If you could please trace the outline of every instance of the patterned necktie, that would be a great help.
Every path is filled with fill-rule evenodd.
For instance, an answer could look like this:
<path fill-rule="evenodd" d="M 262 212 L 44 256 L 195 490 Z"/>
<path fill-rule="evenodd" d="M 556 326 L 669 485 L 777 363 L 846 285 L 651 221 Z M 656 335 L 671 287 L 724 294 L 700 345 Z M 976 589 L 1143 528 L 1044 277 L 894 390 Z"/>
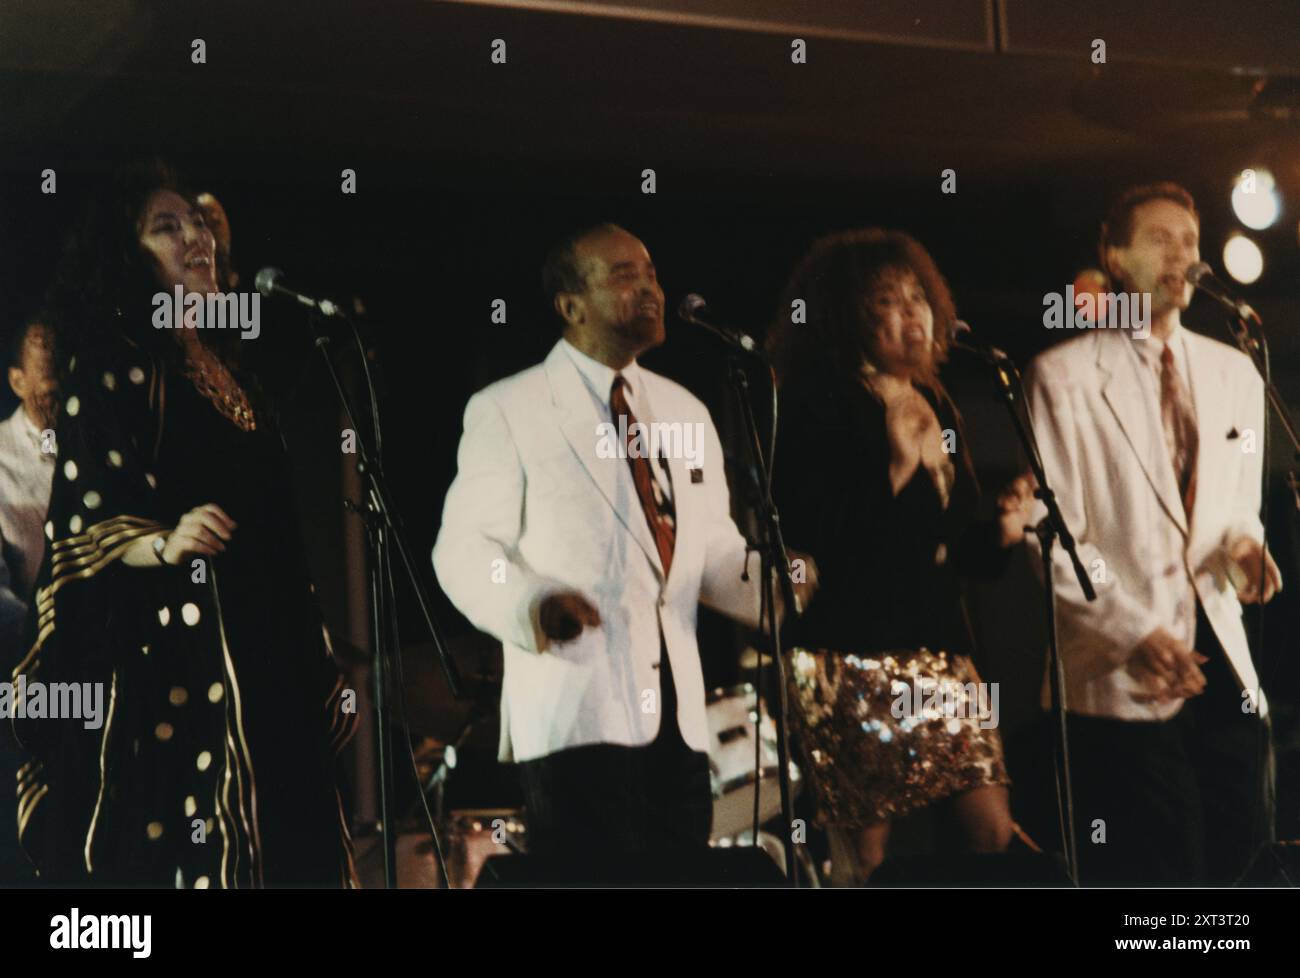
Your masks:
<path fill-rule="evenodd" d="M 625 392 L 627 382 L 621 374 L 615 374 L 610 397 L 611 412 L 616 426 L 620 417 L 626 417 L 626 433 L 625 448 L 637 493 L 646 519 L 660 556 L 665 576 L 670 568 L 675 544 L 675 509 L 653 476 L 649 460 L 646 456 L 650 448 L 650 438 L 645 432 L 638 440 L 633 429 L 637 422 L 628 405 Z"/>
<path fill-rule="evenodd" d="M 1161 416 L 1166 442 L 1172 461 L 1186 515 L 1190 520 L 1196 492 L 1196 461 L 1198 449 L 1198 436 L 1195 417 L 1188 393 L 1175 363 L 1170 345 L 1165 343 L 1161 356 Z"/>

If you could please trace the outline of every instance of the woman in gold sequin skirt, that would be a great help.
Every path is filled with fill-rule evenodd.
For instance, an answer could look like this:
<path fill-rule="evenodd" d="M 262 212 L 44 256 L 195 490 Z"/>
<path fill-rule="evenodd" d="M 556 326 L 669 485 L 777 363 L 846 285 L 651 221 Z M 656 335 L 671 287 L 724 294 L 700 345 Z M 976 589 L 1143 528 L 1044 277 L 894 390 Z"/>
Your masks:
<path fill-rule="evenodd" d="M 838 879 L 865 880 L 884 857 L 891 819 L 941 801 L 955 817 L 958 844 L 973 851 L 1001 851 L 1012 836 L 1006 768 L 997 727 L 997 686 L 982 683 L 971 659 L 972 644 L 961 601 L 960 576 L 999 574 L 1028 521 L 1033 500 L 1028 485 L 1018 479 L 999 497 L 997 519 L 977 521 L 978 490 L 961 421 L 938 376 L 955 310 L 946 284 L 925 249 L 907 234 L 872 229 L 836 234 L 818 241 L 795 269 L 767 343 L 782 384 L 776 494 L 789 546 L 811 553 L 820 568 L 821 590 L 790 636 L 789 685 L 792 729 L 798 736 L 822 824 L 831 830 Z M 806 302 L 806 323 L 791 325 L 788 311 L 796 298 Z"/>

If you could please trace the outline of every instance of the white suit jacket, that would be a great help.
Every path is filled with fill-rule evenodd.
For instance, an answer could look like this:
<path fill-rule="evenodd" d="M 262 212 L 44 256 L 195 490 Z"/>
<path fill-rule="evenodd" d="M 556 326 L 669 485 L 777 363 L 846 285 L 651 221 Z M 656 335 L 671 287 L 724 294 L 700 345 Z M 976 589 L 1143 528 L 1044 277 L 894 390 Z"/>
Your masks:
<path fill-rule="evenodd" d="M 634 485 L 627 458 L 602 458 L 598 425 L 612 421 L 595 404 L 573 360 L 560 343 L 542 363 L 480 390 L 467 404 L 455 478 L 447 496 L 432 560 L 442 589 L 473 625 L 504 643 L 500 760 L 524 762 L 569 747 L 598 743 L 637 746 L 652 742 L 660 726 L 658 660 L 662 633 L 678 693 L 678 722 L 686 743 L 695 750 L 708 751 L 704 688 L 696 634 L 697 607 L 701 602 L 751 626 L 758 622 L 758 562 L 745 583 L 746 542 L 732 520 L 720 441 L 706 407 L 683 387 L 641 367 L 637 404 L 658 423 L 692 425 L 703 436 L 700 466 L 693 476 L 684 457 L 669 458 L 676 517 L 675 549 L 667 578 Z M 537 626 L 537 607 L 547 594 L 569 589 L 583 592 L 599 611 L 603 626 L 585 629 L 575 641 L 547 646 Z"/>
<path fill-rule="evenodd" d="M 1263 457 L 1264 396 L 1262 382 L 1247 356 L 1227 345 L 1181 327 L 1198 430 L 1197 489 L 1190 521 L 1184 512 L 1155 397 L 1149 393 L 1145 367 L 1129 344 L 1146 342 L 1120 330 L 1096 329 L 1040 354 L 1027 373 L 1027 396 L 1046 472 L 1097 592 L 1096 602 L 1086 602 L 1062 547 L 1056 546 L 1053 570 L 1061 651 L 1066 673 L 1066 705 L 1071 712 L 1132 720 L 1164 720 L 1179 712 L 1183 701 L 1144 705 L 1132 697 L 1142 689 L 1123 667 L 1139 642 L 1159 625 L 1192 646 L 1199 599 L 1237 679 L 1263 714 L 1266 708 L 1248 646 L 1240 603 L 1225 571 L 1224 547 L 1241 535 L 1264 539 L 1259 514 Z M 1042 563 L 1035 537 L 1029 541 L 1038 566 Z"/>

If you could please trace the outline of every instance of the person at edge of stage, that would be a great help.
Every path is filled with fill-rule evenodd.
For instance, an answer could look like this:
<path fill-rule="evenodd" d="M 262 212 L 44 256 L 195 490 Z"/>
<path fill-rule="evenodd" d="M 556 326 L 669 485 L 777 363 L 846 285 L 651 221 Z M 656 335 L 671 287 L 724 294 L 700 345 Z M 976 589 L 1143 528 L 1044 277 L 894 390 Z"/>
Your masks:
<path fill-rule="evenodd" d="M 13 335 L 8 373 L 9 384 L 21 403 L 0 427 L 0 674 L 6 682 L 17 661 L 23 627 L 47 541 L 43 530 L 54 470 L 56 443 L 54 428 L 57 416 L 57 383 L 53 366 L 53 334 L 43 314 L 25 318 Z M 17 797 L 7 789 L 0 804 L 0 886 L 33 883 L 30 862 L 23 856 L 17 840 Z M 6 723 L 0 731 L 0 785 L 12 785 L 21 760 Z"/>
<path fill-rule="evenodd" d="M 1191 194 L 1175 183 L 1130 186 L 1116 198 L 1102 225 L 1098 253 L 1114 290 L 1150 297 L 1150 322 L 1109 322 L 1039 354 L 1026 373 L 1027 396 L 1048 476 L 1086 568 L 1104 570 L 1095 601 L 1086 601 L 1059 547 L 1053 576 L 1063 665 L 1080 876 L 1083 883 L 1152 885 L 1236 882 L 1271 835 L 1268 710 L 1242 622 L 1242 604 L 1269 601 L 1281 586 L 1281 575 L 1266 547 L 1260 515 L 1263 451 L 1250 443 L 1264 431 L 1264 391 L 1258 372 L 1244 353 L 1185 327 L 1180 321 L 1194 294 L 1185 272 L 1199 260 L 1200 219 Z"/>

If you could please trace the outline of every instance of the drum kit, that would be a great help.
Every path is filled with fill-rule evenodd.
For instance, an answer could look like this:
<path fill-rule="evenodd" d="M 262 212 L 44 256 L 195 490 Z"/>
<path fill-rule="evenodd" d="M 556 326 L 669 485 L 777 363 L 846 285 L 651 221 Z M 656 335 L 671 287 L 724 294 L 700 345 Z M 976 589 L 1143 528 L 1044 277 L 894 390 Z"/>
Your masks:
<path fill-rule="evenodd" d="M 452 699 L 428 651 L 415 647 L 403 651 L 404 688 L 400 690 L 412 736 L 420 739 L 414 754 L 424 797 L 416 799 L 399 829 L 398 874 L 401 886 L 438 886 L 439 876 L 428 830 L 421 831 L 426 805 L 439 829 L 452 888 L 472 888 L 491 856 L 527 852 L 527 816 L 514 782 L 495 761 L 501 669 L 500 649 L 479 641 L 474 645 L 460 644 L 452 650 L 470 694 L 463 700 Z M 706 697 L 713 818 L 710 846 L 722 848 L 753 845 L 757 826 L 757 844 L 783 869 L 791 831 L 780 826 L 781 809 L 776 723 L 766 708 L 759 717 L 759 697 L 752 682 L 713 690 Z M 818 874 L 805 845 L 798 845 L 796 855 L 804 886 L 820 886 Z M 797 799 L 804 785 L 798 766 L 790 760 L 791 791 Z M 741 657 L 741 669 L 758 661 L 752 650 Z"/>
<path fill-rule="evenodd" d="M 779 789 L 776 724 L 765 710 L 760 723 L 757 710 L 757 697 L 753 684 L 746 683 L 735 687 L 714 689 L 707 697 L 707 719 L 710 737 L 709 757 L 713 798 L 713 843 L 735 838 L 753 828 L 756 801 L 759 826 L 766 824 L 781 815 L 781 802 Z M 802 786 L 797 765 L 790 761 L 791 787 L 796 796 Z"/>

